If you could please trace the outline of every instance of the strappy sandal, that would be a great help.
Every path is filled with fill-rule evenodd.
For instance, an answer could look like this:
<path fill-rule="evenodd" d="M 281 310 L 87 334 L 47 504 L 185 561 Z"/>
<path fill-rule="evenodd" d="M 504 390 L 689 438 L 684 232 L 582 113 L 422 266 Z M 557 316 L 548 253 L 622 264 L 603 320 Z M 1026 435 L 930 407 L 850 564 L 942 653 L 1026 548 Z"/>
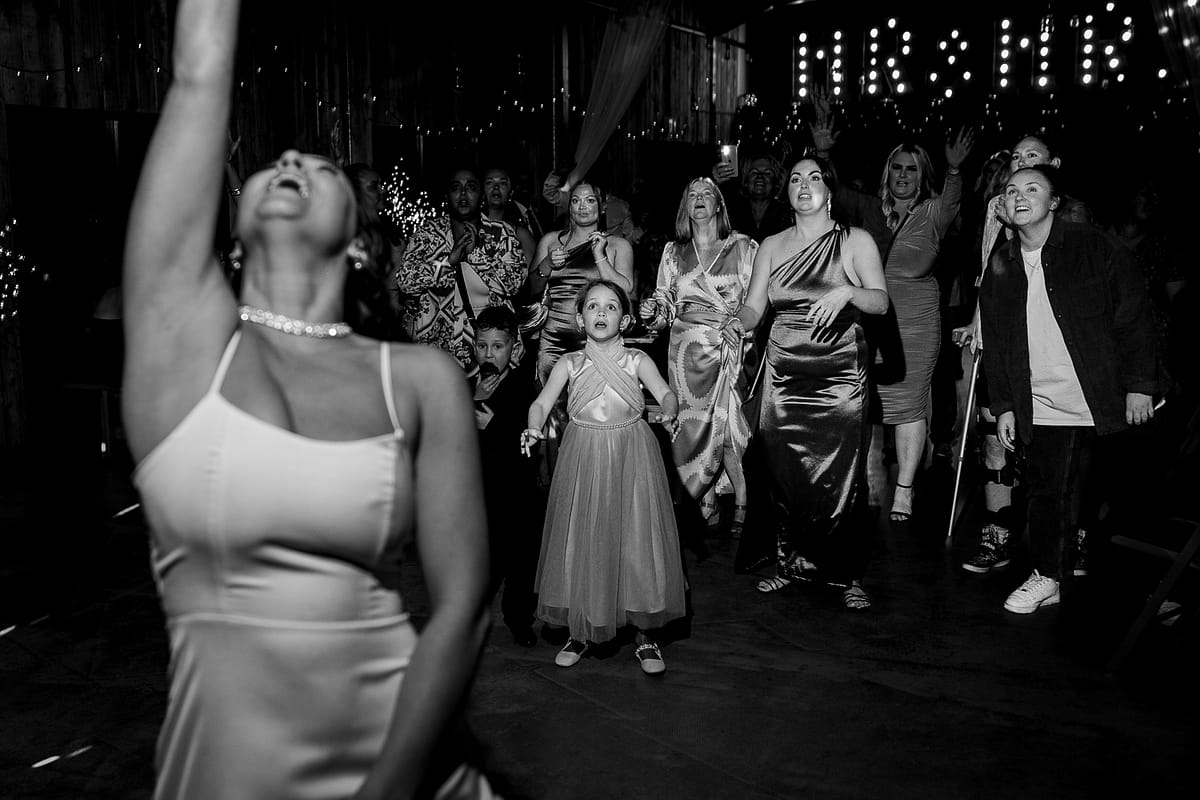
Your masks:
<path fill-rule="evenodd" d="M 842 596 L 844 607 L 849 610 L 858 611 L 870 609 L 872 605 L 872 600 L 869 594 L 865 592 L 859 581 L 853 581 L 848 588 L 845 589 Z"/>
<path fill-rule="evenodd" d="M 720 510 L 714 495 L 706 495 L 700 499 L 700 509 L 702 517 L 706 526 L 712 529 L 720 525 Z"/>
<path fill-rule="evenodd" d="M 742 534 L 747 511 L 747 505 L 736 505 L 734 511 L 730 527 L 730 534 L 732 539 L 740 539 Z"/>
<path fill-rule="evenodd" d="M 779 576 L 767 578 L 758 582 L 756 586 L 757 591 L 768 594 L 777 592 L 789 586 L 792 582 L 790 579 Z"/>
<path fill-rule="evenodd" d="M 892 508 L 889 514 L 890 521 L 900 523 L 910 521 L 912 514 L 912 504 L 913 498 L 911 493 L 907 505 L 907 509 L 897 506 L 897 499 L 894 494 Z M 905 485 L 898 482 L 896 484 L 897 495 L 901 489 L 911 492 L 913 488 L 913 484 Z"/>

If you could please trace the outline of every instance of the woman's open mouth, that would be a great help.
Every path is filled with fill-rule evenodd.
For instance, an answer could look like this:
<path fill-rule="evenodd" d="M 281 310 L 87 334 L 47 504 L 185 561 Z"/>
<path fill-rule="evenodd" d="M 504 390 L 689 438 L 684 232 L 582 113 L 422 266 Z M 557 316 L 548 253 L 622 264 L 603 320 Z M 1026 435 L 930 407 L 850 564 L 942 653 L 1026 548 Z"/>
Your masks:
<path fill-rule="evenodd" d="M 302 176 L 294 173 L 281 173 L 272 178 L 267 187 L 267 192 L 284 191 L 289 191 L 297 193 L 303 199 L 308 199 L 310 196 L 310 191 L 308 183 Z"/>

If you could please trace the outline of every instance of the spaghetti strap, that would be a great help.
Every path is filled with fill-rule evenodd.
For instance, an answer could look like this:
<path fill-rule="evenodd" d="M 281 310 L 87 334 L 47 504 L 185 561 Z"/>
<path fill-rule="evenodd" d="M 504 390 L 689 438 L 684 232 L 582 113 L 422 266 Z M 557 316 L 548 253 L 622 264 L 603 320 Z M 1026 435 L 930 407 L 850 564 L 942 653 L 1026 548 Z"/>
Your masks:
<path fill-rule="evenodd" d="M 394 394 L 391 371 L 390 347 L 387 341 L 380 341 L 380 372 L 383 391 L 388 413 L 395 435 L 399 437 L 403 435 L 403 430 L 399 423 L 394 400 Z"/>
<path fill-rule="evenodd" d="M 209 389 L 209 393 L 219 393 L 228 367 L 237 348 L 240 338 L 241 330 L 236 328 L 226 346 L 218 365 L 217 369 Z"/>

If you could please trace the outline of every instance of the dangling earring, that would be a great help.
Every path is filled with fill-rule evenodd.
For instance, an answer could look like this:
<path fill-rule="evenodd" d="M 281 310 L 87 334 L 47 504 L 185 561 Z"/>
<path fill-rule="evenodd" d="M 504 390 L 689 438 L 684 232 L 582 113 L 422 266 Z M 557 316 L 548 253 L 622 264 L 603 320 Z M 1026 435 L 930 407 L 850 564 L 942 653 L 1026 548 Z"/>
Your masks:
<path fill-rule="evenodd" d="M 356 243 L 352 243 L 347 249 L 347 256 L 353 269 L 357 271 L 364 269 L 369 258 L 368 254 L 361 246 Z"/>
<path fill-rule="evenodd" d="M 832 219 L 831 202 L 830 200 L 827 200 L 826 205 L 827 218 Z"/>
<path fill-rule="evenodd" d="M 231 249 L 228 254 L 228 258 L 232 268 L 235 271 L 240 271 L 242 268 L 241 259 L 244 255 L 244 250 L 241 241 L 235 238 Z"/>

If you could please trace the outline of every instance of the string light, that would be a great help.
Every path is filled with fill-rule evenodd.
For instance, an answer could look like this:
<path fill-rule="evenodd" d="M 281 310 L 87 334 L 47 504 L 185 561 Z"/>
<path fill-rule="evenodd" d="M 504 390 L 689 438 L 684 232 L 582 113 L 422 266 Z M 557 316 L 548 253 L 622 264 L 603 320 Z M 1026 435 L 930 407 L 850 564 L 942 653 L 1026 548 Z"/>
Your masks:
<path fill-rule="evenodd" d="M 1049 57 L 1051 52 L 1050 39 L 1055 29 L 1054 18 L 1050 13 L 1042 18 L 1040 28 L 1039 39 L 1041 43 L 1038 53 L 1040 60 L 1038 64 L 1038 72 L 1035 79 L 1036 86 L 1041 89 L 1049 88 L 1052 80 L 1049 73 L 1050 65 Z"/>
<path fill-rule="evenodd" d="M 400 165 L 396 164 L 380 188 L 380 209 L 404 239 L 408 239 L 429 220 L 438 215 L 437 210 L 427 193 L 414 187 Z"/>
<path fill-rule="evenodd" d="M 807 32 L 801 32 L 796 36 L 798 44 L 796 51 L 796 57 L 794 65 L 794 70 L 796 77 L 796 83 L 795 92 L 797 97 L 802 99 L 808 97 L 810 80 L 808 70 L 809 64 L 807 59 L 808 53 L 807 41 L 808 37 Z"/>
<path fill-rule="evenodd" d="M 905 104 L 919 102 L 930 94 L 941 105 L 949 87 L 957 100 L 976 96 L 986 85 L 987 56 L 981 59 L 974 27 L 941 31 L 945 38 L 915 42 L 902 17 L 878 17 L 849 35 L 841 30 L 799 32 L 794 53 L 794 98 L 809 99 L 815 86 L 823 84 L 840 103 L 850 96 L 887 104 L 903 93 Z M 386 125 L 417 135 L 472 137 L 494 131 L 508 133 L 508 125 L 539 125 L 555 118 L 559 101 L 566 98 L 566 86 L 549 90 L 546 102 L 506 89 L 503 103 L 486 95 L 462 106 L 475 109 L 483 118 L 456 119 L 454 126 L 417 125 L 415 119 L 402 119 L 395 99 L 373 107 L 378 98 L 371 89 L 352 91 L 355 87 L 321 88 L 322 80 L 304 76 L 300 62 L 284 63 L 290 45 L 266 42 L 256 47 L 234 85 L 257 96 L 288 87 L 279 80 L 294 82 L 297 91 L 323 115 L 340 115 L 343 129 L 353 120 Z M 992 82 L 993 92 L 1031 85 L 1049 91 L 1064 77 L 1056 73 L 1053 47 L 1063 47 L 1063 38 L 1055 33 L 1052 14 L 1030 21 L 1036 28 L 1023 28 L 1021 19 L 996 18 Z M 1134 17 L 1116 11 L 1117 3 L 1108 3 L 1108 14 L 1100 12 L 1071 20 L 1077 49 L 1075 84 L 1087 87 L 1108 84 L 1106 74 L 1123 83 L 1127 66 L 1134 66 L 1137 76 L 1167 78 L 1167 71 L 1156 65 L 1132 64 L 1127 46 L 1135 34 Z M 0 64 L 26 82 L 30 93 L 43 91 L 41 84 L 59 73 L 72 80 L 117 61 L 125 70 L 131 61 L 144 71 L 148 63 L 154 75 L 170 76 L 170 67 L 155 60 L 159 42 L 138 42 L 127 37 L 101 52 L 52 70 L 29 69 L 29 64 Z M 707 133 L 706 125 L 689 118 L 701 113 L 693 96 L 691 112 L 620 128 L 624 138 L 681 139 L 688 133 L 701 138 Z M 935 41 L 944 61 L 919 70 L 912 56 L 912 47 L 932 50 Z M 514 72 L 519 78 L 527 71 L 519 53 L 513 55 Z M 479 81 L 471 80 L 468 91 L 480 92 Z M 1031 50 L 1029 63 L 1013 57 Z M 456 80 L 474 77 L 459 70 Z M 584 113 L 581 106 L 573 106 L 576 116 Z"/>
<path fill-rule="evenodd" d="M 11 219 L 0 230 L 0 324 L 18 317 L 20 294 L 23 280 L 36 274 L 37 268 L 27 260 L 25 255 L 15 249 L 17 219 Z"/>

